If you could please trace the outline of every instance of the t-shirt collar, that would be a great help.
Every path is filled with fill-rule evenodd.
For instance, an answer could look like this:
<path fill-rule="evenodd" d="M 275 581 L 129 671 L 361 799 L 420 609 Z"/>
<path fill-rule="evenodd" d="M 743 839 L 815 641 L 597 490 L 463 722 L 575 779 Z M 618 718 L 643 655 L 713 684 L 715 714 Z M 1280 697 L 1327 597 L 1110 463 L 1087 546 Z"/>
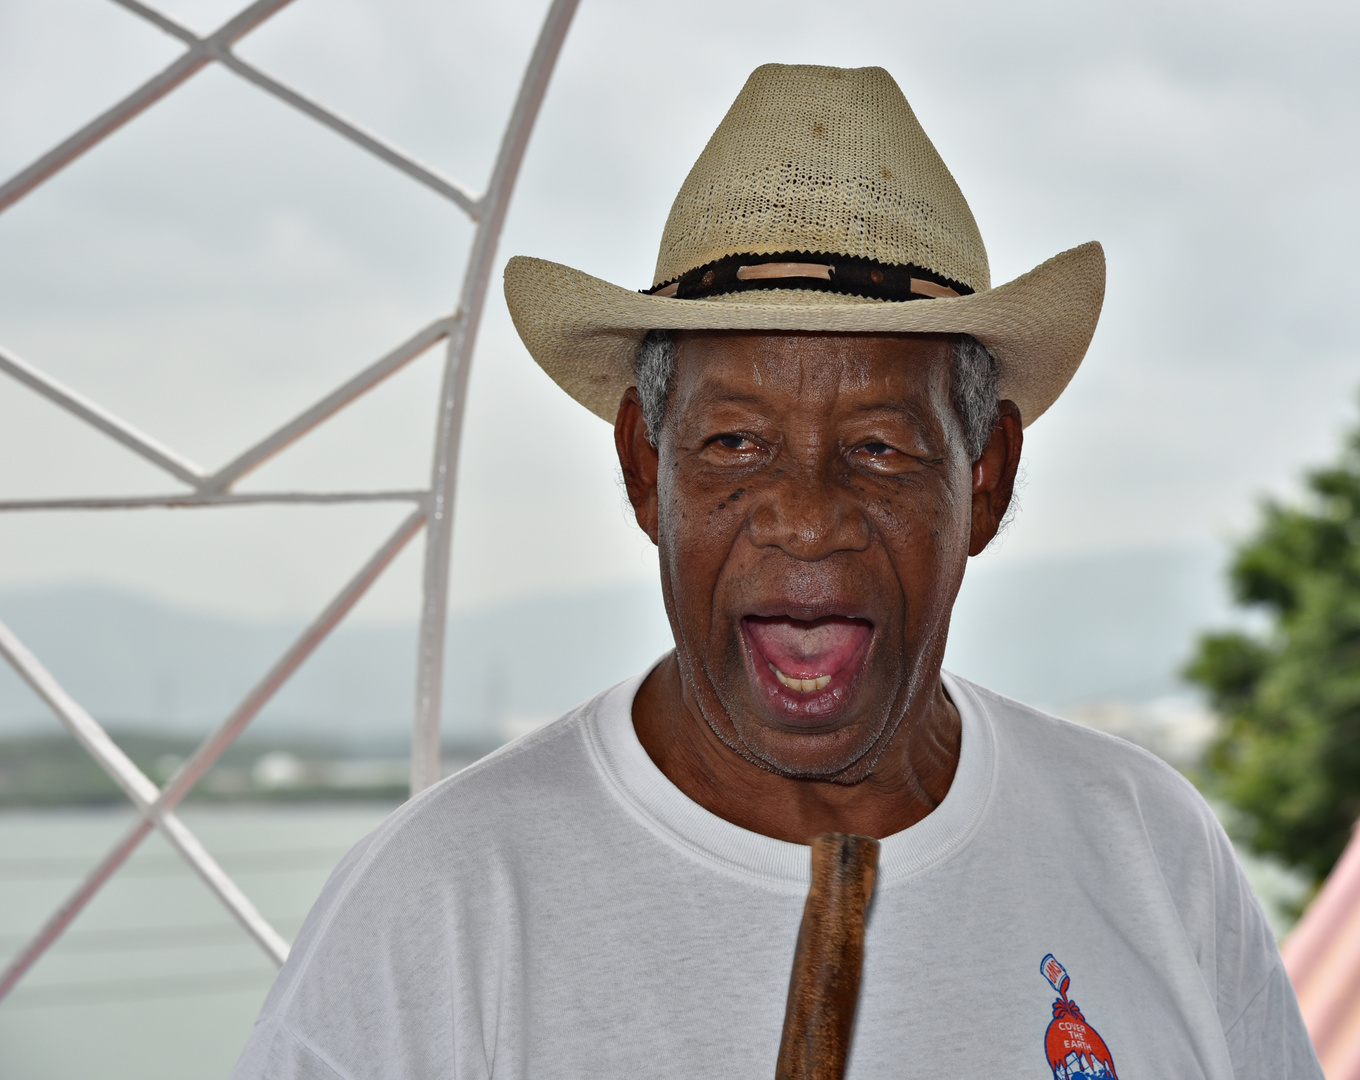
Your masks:
<path fill-rule="evenodd" d="M 642 747 L 632 723 L 632 702 L 648 671 L 600 695 L 586 708 L 585 727 L 594 757 L 608 785 L 629 812 L 664 841 L 716 867 L 782 891 L 806 892 L 809 882 L 809 847 L 779 840 L 732 825 L 691 800 L 661 772 Z M 949 792 L 939 806 L 919 823 L 883 839 L 879 867 L 879 887 L 888 887 L 944 859 L 966 842 L 980 821 L 995 779 L 995 742 L 985 706 L 969 683 L 943 672 L 944 686 L 959 712 L 962 724 L 960 758 Z"/>

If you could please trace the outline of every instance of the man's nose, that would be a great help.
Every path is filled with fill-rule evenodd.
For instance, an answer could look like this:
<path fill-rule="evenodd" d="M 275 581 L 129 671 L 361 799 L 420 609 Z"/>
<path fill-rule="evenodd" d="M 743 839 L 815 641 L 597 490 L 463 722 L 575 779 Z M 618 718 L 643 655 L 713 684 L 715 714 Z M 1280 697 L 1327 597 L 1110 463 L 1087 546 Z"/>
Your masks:
<path fill-rule="evenodd" d="M 772 546 L 799 560 L 816 561 L 842 551 L 866 550 L 870 537 L 869 521 L 843 469 L 838 462 L 811 467 L 778 467 L 756 497 L 748 521 L 749 537 L 758 546 Z"/>

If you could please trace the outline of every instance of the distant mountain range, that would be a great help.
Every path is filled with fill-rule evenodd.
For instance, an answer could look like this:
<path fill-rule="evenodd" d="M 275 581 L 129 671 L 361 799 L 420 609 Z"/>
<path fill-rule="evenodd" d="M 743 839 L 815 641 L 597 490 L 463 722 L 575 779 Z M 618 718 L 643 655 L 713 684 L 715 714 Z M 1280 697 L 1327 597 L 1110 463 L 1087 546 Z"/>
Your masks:
<path fill-rule="evenodd" d="M 1004 693 L 1051 709 L 1098 701 L 1144 702 L 1186 692 L 1177 675 L 1198 631 L 1233 620 L 1222 581 L 1222 555 L 1207 549 L 1137 551 L 1042 562 L 989 563 L 985 556 L 971 567 L 956 609 L 946 666 Z M 244 621 L 172 607 L 144 597 L 92 585 L 0 591 L 0 615 L 83 705 L 111 727 L 191 734 L 203 732 L 222 718 L 286 647 L 301 625 Z M 450 620 L 445 700 L 445 740 L 485 745 L 549 717 L 641 669 L 671 645 L 658 586 L 645 583 L 569 597 L 543 597 Z M 377 752 L 396 748 L 408 739 L 414 679 L 414 626 L 340 626 L 253 725 L 259 736 L 332 739 Z M 47 729 L 55 722 L 16 675 L 0 662 L 0 734 Z"/>

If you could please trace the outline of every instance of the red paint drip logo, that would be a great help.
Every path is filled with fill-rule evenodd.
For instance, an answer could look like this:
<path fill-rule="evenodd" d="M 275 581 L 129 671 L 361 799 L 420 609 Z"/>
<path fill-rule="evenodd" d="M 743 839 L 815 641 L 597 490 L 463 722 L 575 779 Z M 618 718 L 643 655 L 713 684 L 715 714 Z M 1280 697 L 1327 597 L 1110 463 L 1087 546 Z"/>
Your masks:
<path fill-rule="evenodd" d="M 1055 1080 L 1118 1080 L 1110 1051 L 1095 1029 L 1086 1021 L 1076 1002 L 1066 996 L 1071 981 L 1066 970 L 1050 953 L 1041 962 L 1041 973 L 1060 995 L 1053 1003 L 1053 1017 L 1045 1034 L 1045 1049 L 1047 1060 Z"/>

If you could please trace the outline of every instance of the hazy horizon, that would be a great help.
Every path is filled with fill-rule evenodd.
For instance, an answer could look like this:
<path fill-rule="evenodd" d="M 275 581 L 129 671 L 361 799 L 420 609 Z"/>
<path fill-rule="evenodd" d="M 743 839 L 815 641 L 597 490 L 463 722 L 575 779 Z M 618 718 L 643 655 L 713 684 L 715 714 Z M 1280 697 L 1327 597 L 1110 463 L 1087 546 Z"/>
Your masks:
<path fill-rule="evenodd" d="M 1039 708 L 1060 709 L 1096 702 L 1144 703 L 1194 695 L 1177 677 L 1198 633 L 1244 619 L 1228 602 L 1222 553 L 1206 547 L 1167 548 L 973 565 L 955 608 L 945 667 Z M 151 596 L 100 585 L 70 585 L 0 589 L 0 615 L 95 717 L 116 727 L 204 733 L 221 720 L 301 628 L 298 620 L 251 620 L 166 604 Z M 505 735 L 505 728 L 550 718 L 645 668 L 672 645 L 657 581 L 615 584 L 573 594 L 518 598 L 451 618 L 446 645 L 445 738 L 452 742 L 485 742 Z M 321 736 L 356 743 L 398 744 L 409 736 L 414 678 L 415 624 L 409 620 L 381 625 L 343 623 L 249 729 L 262 737 Z M 0 732 L 57 730 L 56 722 L 13 673 L 0 666 Z"/>

